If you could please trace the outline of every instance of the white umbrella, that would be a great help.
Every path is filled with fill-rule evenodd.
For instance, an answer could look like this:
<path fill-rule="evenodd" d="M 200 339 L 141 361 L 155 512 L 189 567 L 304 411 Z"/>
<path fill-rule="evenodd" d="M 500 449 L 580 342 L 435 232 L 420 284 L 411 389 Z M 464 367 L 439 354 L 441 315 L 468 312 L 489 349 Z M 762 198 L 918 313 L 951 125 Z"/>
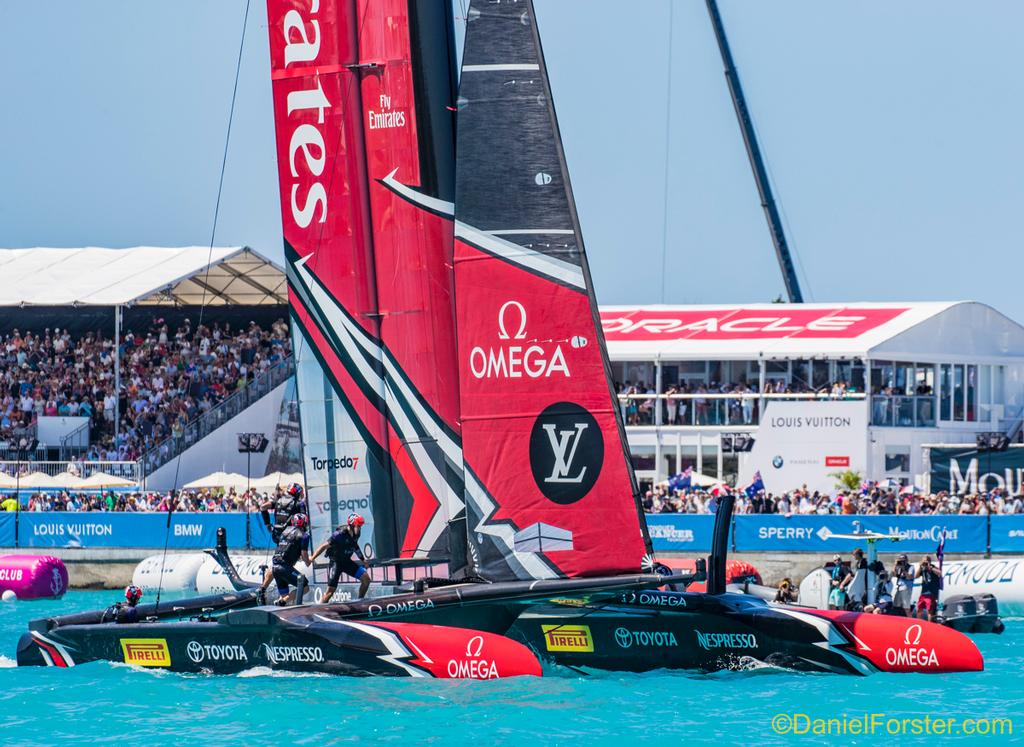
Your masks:
<path fill-rule="evenodd" d="M 258 490 L 271 490 L 296 482 L 300 484 L 304 482 L 302 473 L 285 473 L 277 471 L 269 474 L 265 476 L 251 481 L 251 487 Z"/>
<path fill-rule="evenodd" d="M 719 483 L 719 479 L 694 471 L 690 474 L 691 487 L 711 487 Z M 659 486 L 668 486 L 668 481 L 667 479 L 658 483 Z"/>
<path fill-rule="evenodd" d="M 247 480 L 246 476 L 236 473 L 227 473 L 222 471 L 218 471 L 211 474 L 188 483 L 183 486 L 186 489 L 215 488 L 227 489 L 234 488 L 240 491 L 244 491 Z"/>
<path fill-rule="evenodd" d="M 11 476 L 4 472 L 0 471 L 0 489 L 14 489 L 16 486 L 16 482 L 15 478 Z"/>
<path fill-rule="evenodd" d="M 88 490 L 121 487 L 133 487 L 138 484 L 136 481 L 102 472 L 97 472 L 84 479 L 77 485 L 77 489 Z"/>
<path fill-rule="evenodd" d="M 52 488 L 61 487 L 54 477 L 38 471 L 23 476 L 19 479 L 15 479 L 15 486 L 22 488 Z"/>
<path fill-rule="evenodd" d="M 79 489 L 83 481 L 80 477 L 69 472 L 62 472 L 53 477 L 54 484 L 67 489 Z"/>

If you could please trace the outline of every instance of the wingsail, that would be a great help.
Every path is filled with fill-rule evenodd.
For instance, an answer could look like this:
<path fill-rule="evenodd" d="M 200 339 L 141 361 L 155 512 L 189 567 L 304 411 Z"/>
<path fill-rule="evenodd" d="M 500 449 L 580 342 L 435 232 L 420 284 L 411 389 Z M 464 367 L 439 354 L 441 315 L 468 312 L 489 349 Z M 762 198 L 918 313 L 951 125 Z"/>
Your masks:
<path fill-rule="evenodd" d="M 268 0 L 277 146 L 304 459 L 315 542 L 353 510 L 363 513 L 372 529 L 364 532 L 371 557 L 459 557 L 464 540 L 450 548 L 448 524 L 461 513 L 462 465 L 451 285 L 453 162 L 451 31 L 449 10 L 441 3 L 408 3 L 404 0 Z"/>
<path fill-rule="evenodd" d="M 639 508 L 638 489 L 626 454 L 623 428 L 610 386 L 609 367 L 531 2 L 474 2 L 469 7 L 458 102 L 455 219 L 455 287 L 469 545 L 480 574 L 491 580 L 608 575 L 636 571 L 650 545 Z"/>

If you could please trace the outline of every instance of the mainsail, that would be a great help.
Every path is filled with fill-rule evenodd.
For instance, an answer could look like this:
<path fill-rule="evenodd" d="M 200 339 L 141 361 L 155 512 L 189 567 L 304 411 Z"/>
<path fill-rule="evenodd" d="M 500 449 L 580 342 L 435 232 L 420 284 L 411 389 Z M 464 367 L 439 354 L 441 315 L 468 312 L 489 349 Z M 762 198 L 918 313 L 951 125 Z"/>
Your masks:
<path fill-rule="evenodd" d="M 479 575 L 492 580 L 608 575 L 637 571 L 650 546 L 612 388 L 608 362 L 531 2 L 527 0 L 474 0 L 469 7 L 459 91 L 455 215 L 455 288 L 469 547 Z"/>
<path fill-rule="evenodd" d="M 282 211 L 305 471 L 315 543 L 354 510 L 367 517 L 367 555 L 380 559 L 448 555 L 446 525 L 460 509 L 462 467 L 457 412 L 457 378 L 451 302 L 451 226 L 432 209 L 446 183 L 450 201 L 452 174 L 450 23 L 444 4 L 383 0 L 267 0 Z M 442 61 L 441 74 L 423 69 L 425 58 Z M 425 33 L 413 33 L 413 19 Z M 418 90 L 432 97 L 419 102 Z M 449 146 L 442 148 L 446 126 Z"/>

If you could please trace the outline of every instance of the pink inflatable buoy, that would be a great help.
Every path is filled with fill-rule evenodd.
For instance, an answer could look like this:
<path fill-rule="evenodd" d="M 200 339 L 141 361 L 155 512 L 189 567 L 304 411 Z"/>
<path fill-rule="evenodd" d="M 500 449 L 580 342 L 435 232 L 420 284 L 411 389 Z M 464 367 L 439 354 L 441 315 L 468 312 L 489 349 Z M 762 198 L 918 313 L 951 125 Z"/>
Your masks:
<path fill-rule="evenodd" d="M 60 598 L 68 588 L 68 572 L 61 559 L 52 556 L 51 555 L 0 555 L 0 595 L 9 590 L 14 592 L 18 599 Z"/>

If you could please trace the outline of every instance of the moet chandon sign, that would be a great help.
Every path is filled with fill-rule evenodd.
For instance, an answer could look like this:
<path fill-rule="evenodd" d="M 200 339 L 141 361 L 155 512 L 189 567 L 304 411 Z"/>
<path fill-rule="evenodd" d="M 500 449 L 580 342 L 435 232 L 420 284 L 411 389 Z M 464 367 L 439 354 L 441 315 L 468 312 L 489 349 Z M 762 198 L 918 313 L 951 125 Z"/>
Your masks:
<path fill-rule="evenodd" d="M 535 482 L 544 496 L 558 504 L 570 504 L 580 500 L 592 489 L 600 473 L 604 458 L 603 436 L 596 420 L 587 410 L 574 403 L 560 402 L 550 406 L 540 413 L 531 430 L 529 447 L 530 465 Z"/>
<path fill-rule="evenodd" d="M 498 334 L 496 344 L 487 347 L 477 346 L 470 351 L 469 364 L 471 374 L 478 379 L 495 379 L 572 377 L 563 350 L 563 341 L 527 340 L 527 312 L 522 303 L 510 299 L 500 307 L 497 317 Z M 568 342 L 574 348 L 586 347 L 586 337 L 574 336 Z"/>

